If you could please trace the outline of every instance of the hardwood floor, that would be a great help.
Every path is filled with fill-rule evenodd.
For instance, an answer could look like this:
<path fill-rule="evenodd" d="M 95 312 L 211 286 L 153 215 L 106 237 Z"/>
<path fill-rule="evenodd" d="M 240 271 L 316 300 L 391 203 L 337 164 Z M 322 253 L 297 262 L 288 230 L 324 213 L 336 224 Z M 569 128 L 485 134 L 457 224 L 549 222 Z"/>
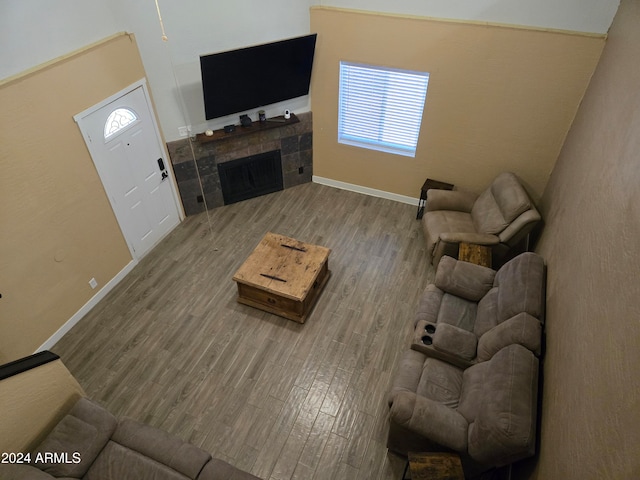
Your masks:
<path fill-rule="evenodd" d="M 137 265 L 133 271 L 51 350 L 58 353 L 90 397 L 118 415 L 128 416 L 171 432 L 225 460 L 264 479 L 400 479 L 405 460 L 387 452 L 388 409 L 386 397 L 399 353 L 408 347 L 414 313 L 424 286 L 433 278 L 433 270 L 426 258 L 423 236 L 412 206 L 309 183 L 297 187 L 214 210 L 188 218 Z M 333 249 L 328 260 L 332 275 L 305 325 L 236 303 L 236 286 L 231 277 L 268 230 Z"/>

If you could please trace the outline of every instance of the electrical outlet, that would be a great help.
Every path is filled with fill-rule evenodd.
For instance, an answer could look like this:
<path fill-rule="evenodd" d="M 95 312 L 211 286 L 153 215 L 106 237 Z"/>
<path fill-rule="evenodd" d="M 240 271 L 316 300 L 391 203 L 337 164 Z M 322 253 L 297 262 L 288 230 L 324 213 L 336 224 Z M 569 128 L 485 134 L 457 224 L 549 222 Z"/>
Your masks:
<path fill-rule="evenodd" d="M 304 172 L 304 166 L 300 166 L 298 170 L 298 172 L 299 174 L 303 174 Z"/>
<path fill-rule="evenodd" d="M 95 278 L 91 278 L 89 282 L 88 282 L 92 289 L 95 289 L 97 286 L 98 285 L 97 282 Z"/>
<path fill-rule="evenodd" d="M 182 137 L 187 137 L 190 129 L 189 126 L 182 126 L 178 128 L 179 134 Z"/>

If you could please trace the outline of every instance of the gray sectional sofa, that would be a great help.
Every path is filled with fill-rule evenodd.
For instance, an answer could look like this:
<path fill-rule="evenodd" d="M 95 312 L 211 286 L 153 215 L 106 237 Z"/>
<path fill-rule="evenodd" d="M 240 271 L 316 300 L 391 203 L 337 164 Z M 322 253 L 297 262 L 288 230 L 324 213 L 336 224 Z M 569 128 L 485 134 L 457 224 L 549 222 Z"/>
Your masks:
<path fill-rule="evenodd" d="M 4 414 L 0 418 L 0 452 L 12 452 L 21 456 L 7 459 L 14 463 L 0 463 L 0 480 L 50 480 L 54 479 L 115 480 L 133 479 L 142 480 L 260 480 L 254 476 L 212 456 L 207 452 L 164 431 L 126 418 L 119 419 L 102 407 L 84 396 L 84 392 L 56 355 L 48 351 L 0 367 L 0 408 Z"/>
<path fill-rule="evenodd" d="M 509 464 L 535 454 L 539 361 L 542 349 L 545 279 L 545 267 L 542 257 L 527 251 L 509 261 L 498 271 L 443 256 L 437 268 L 435 282 L 426 288 L 417 312 L 412 346 L 402 354 L 388 399 L 390 410 L 390 428 L 387 445 L 390 450 L 405 455 L 410 451 L 453 451 L 459 453 L 466 473 L 470 476 Z"/>

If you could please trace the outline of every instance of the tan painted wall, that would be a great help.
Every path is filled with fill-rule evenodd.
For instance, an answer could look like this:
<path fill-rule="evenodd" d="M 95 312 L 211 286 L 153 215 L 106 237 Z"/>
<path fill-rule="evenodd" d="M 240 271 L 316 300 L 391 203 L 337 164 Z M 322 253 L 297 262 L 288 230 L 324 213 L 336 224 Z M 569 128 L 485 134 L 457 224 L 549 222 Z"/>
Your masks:
<path fill-rule="evenodd" d="M 513 478 L 550 479 L 604 479 L 627 480 L 640 478 L 640 280 L 640 61 L 640 3 L 634 0 L 622 0 L 600 61 L 544 194 L 542 204 L 546 223 L 537 250 L 548 262 L 547 326 L 547 350 L 545 358 L 540 458 L 534 473 Z"/>
<path fill-rule="evenodd" d="M 85 396 L 85 392 L 60 359 L 58 359 L 0 381 L 0 417 L 0 452 L 31 452 L 80 398 Z"/>
<path fill-rule="evenodd" d="M 403 17 L 319 7 L 311 9 L 311 31 L 319 33 L 311 94 L 314 117 L 314 175 L 417 198 L 424 179 L 428 177 L 455 183 L 459 188 L 482 191 L 499 172 L 512 170 L 521 176 L 537 201 L 542 193 L 568 130 L 599 57 L 605 41 L 603 37 L 497 26 Z M 430 72 L 430 82 L 416 158 L 401 157 L 337 144 L 338 77 L 340 60 L 352 61 Z"/>
<path fill-rule="evenodd" d="M 94 276 L 101 288 L 130 262 L 131 258 L 91 158 L 73 116 L 94 105 L 143 77 L 144 71 L 134 37 L 121 34 L 22 75 L 0 82 L 0 216 L 0 364 L 32 353 L 49 338 L 98 291 L 90 288 L 88 281 Z"/>

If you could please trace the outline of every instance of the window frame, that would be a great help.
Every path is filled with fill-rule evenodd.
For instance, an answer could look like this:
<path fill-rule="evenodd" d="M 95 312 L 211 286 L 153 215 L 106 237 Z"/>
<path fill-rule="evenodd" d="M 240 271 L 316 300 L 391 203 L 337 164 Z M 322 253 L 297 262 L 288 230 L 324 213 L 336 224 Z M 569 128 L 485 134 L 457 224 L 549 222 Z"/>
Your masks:
<path fill-rule="evenodd" d="M 430 74 L 426 72 L 344 61 L 340 61 L 339 70 L 338 127 L 338 143 L 405 156 L 415 157 L 425 108 Z M 403 88 L 419 86 L 423 89 L 415 95 L 403 96 Z M 377 93 L 378 98 L 373 104 L 371 116 L 366 112 L 368 106 L 366 102 L 371 100 L 369 92 Z M 365 76 L 371 74 L 372 83 L 366 84 Z M 345 112 L 345 108 L 350 108 L 351 112 Z M 353 94 L 347 91 L 351 87 Z M 401 115 L 410 115 L 408 119 Z M 353 79 L 345 77 L 345 73 Z M 394 139 L 399 141 L 388 141 Z"/>

